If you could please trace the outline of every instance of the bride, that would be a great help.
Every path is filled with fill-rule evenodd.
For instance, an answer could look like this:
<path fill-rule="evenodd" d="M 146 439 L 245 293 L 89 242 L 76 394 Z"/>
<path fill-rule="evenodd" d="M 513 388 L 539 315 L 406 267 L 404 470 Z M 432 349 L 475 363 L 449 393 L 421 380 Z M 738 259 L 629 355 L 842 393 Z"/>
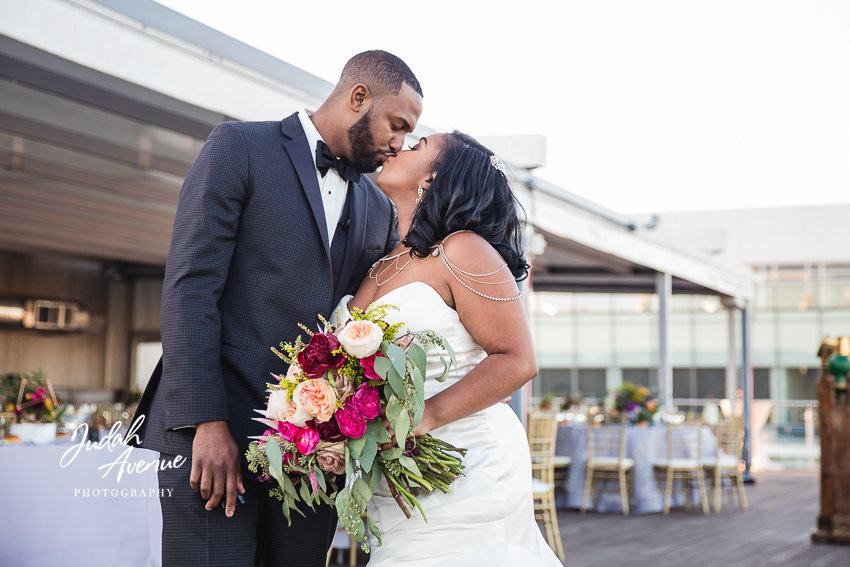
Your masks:
<path fill-rule="evenodd" d="M 344 298 L 341 306 L 364 308 L 381 302 L 399 307 L 389 313 L 390 324 L 401 321 L 411 330 L 435 330 L 454 348 L 457 363 L 444 383 L 434 380 L 443 370 L 438 353 L 429 353 L 423 417 L 414 434 L 430 434 L 467 450 L 464 475 L 453 483 L 449 495 L 438 491 L 419 498 L 428 521 L 417 514 L 406 520 L 383 480 L 368 507 L 382 535 L 382 545 L 372 538 L 370 567 L 409 566 L 555 566 L 561 564 L 544 541 L 533 517 L 529 447 L 521 424 L 507 404 L 498 403 L 535 376 L 537 369 L 531 338 L 516 282 L 527 275 L 528 267 L 520 254 L 517 207 L 507 179 L 490 151 L 468 136 L 457 132 L 423 137 L 415 146 L 386 160 L 376 182 L 397 207 L 400 245 L 374 265 L 355 295 Z"/>

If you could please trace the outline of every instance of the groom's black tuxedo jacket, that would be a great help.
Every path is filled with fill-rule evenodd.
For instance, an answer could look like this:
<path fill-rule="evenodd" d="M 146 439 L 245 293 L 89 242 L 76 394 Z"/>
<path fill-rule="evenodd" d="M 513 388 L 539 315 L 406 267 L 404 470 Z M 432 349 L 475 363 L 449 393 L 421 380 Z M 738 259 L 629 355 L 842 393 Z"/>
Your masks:
<path fill-rule="evenodd" d="M 310 148 L 296 113 L 280 122 L 226 122 L 215 127 L 190 171 L 181 190 L 164 280 L 161 320 L 163 356 L 144 393 L 137 415 L 146 415 L 141 446 L 169 454 L 190 455 L 194 429 L 185 427 L 212 420 L 228 420 L 232 436 L 243 453 L 251 435 L 261 435 L 265 427 L 253 420 L 255 408 L 265 408 L 269 372 L 286 372 L 286 365 L 269 348 L 302 335 L 298 322 L 316 328 L 318 313 L 327 317 L 343 295 L 355 291 L 371 264 L 393 248 L 397 241 L 394 209 L 389 201 L 366 176 L 350 184 L 346 204 L 333 241 L 329 242 L 322 200 Z"/>

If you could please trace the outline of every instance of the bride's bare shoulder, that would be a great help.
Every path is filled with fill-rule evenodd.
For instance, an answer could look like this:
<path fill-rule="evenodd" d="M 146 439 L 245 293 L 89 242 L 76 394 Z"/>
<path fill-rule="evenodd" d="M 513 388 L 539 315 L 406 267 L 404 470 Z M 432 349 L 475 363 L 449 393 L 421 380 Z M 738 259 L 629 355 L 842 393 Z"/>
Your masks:
<path fill-rule="evenodd" d="M 486 239 L 474 232 L 468 231 L 453 233 L 442 241 L 442 252 L 453 262 L 471 271 L 479 270 L 484 271 L 490 271 L 505 263 L 502 257 Z"/>

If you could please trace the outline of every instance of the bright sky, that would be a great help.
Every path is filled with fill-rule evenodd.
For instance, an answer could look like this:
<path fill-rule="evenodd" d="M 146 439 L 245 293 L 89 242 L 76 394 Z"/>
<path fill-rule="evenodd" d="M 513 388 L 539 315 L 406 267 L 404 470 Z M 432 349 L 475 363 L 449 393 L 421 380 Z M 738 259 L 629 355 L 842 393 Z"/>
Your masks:
<path fill-rule="evenodd" d="M 374 2 L 247 0 L 157 0 L 167 6 L 334 83 L 347 58 L 360 51 L 379 48 L 391 51 L 405 60 L 419 77 L 426 97 L 421 122 L 436 129 L 459 129 L 474 135 L 544 134 L 548 140 L 547 166 L 536 171 L 540 177 L 619 212 L 634 213 L 798 205 L 850 202 L 850 3 L 845 0 L 705 0 L 480 1 Z"/>

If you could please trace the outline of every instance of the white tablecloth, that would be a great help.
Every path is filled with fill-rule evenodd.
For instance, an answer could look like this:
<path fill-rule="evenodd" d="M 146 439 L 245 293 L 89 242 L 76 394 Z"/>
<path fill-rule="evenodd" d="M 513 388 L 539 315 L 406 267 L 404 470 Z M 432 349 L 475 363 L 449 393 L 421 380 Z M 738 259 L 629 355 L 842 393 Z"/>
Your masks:
<path fill-rule="evenodd" d="M 158 494 L 157 476 L 153 467 L 143 473 L 123 474 L 119 481 L 117 464 L 105 477 L 98 467 L 115 462 L 127 448 L 119 445 L 110 451 L 107 447 L 87 452 L 83 450 L 63 469 L 59 462 L 72 445 L 65 443 L 44 446 L 0 445 L 0 498 L 3 514 L 0 530 L 0 565 L 20 567 L 58 565 L 65 567 L 101 565 L 144 567 L 159 567 L 161 563 L 161 515 Z M 141 460 L 149 462 L 157 458 L 159 454 L 141 449 L 132 449 L 129 461 L 135 463 Z"/>
<path fill-rule="evenodd" d="M 666 457 L 666 426 L 631 426 L 627 428 L 625 453 L 627 457 L 635 460 L 634 479 L 634 495 L 630 512 L 638 514 L 653 513 L 663 511 L 663 493 L 655 480 L 652 463 L 653 459 L 662 459 Z M 566 502 L 562 496 L 558 498 L 558 505 L 570 508 L 580 508 L 584 489 L 587 453 L 586 440 L 586 425 L 582 423 L 574 423 L 559 426 L 556 449 L 556 455 L 572 456 L 572 462 L 566 482 Z M 702 458 L 713 457 L 716 449 L 716 438 L 708 427 L 702 427 Z M 614 492 L 600 494 L 599 503 L 600 511 L 620 511 L 619 495 Z M 674 505 L 680 505 L 683 498 L 679 495 L 678 500 L 674 500 Z M 593 509 L 593 502 L 589 502 L 589 509 Z M 693 501 L 698 502 L 696 492 Z M 612 481 L 610 487 L 615 488 Z"/>

